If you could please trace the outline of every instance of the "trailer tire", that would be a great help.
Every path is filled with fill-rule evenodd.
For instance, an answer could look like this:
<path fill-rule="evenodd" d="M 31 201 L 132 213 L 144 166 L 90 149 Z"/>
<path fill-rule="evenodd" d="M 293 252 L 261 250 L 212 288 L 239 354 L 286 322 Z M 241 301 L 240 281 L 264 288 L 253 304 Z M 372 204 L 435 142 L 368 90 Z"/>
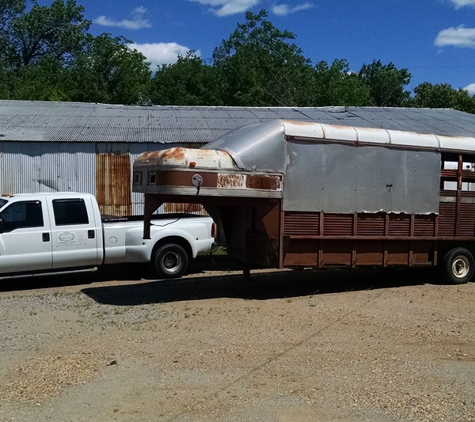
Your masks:
<path fill-rule="evenodd" d="M 166 244 L 160 247 L 155 253 L 152 260 L 153 267 L 157 275 L 162 278 L 168 279 L 181 277 L 187 269 L 189 260 L 187 252 L 179 245 L 170 243 L 172 244 Z"/>
<path fill-rule="evenodd" d="M 463 284 L 469 282 L 473 275 L 475 268 L 475 262 L 472 253 L 464 248 L 455 248 L 446 253 L 443 259 L 443 267 L 447 281 L 453 284 Z"/>

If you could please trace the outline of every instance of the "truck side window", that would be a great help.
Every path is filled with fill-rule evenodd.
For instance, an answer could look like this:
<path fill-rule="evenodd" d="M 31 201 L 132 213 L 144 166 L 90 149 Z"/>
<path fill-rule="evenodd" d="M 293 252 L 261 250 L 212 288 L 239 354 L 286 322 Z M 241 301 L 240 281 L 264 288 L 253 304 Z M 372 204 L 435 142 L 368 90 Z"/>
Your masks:
<path fill-rule="evenodd" d="M 25 201 L 23 202 L 16 202 L 12 204 L 1 213 L 0 217 L 3 221 L 3 229 L 4 233 L 12 231 L 19 228 L 38 227 L 43 227 L 44 223 L 41 202 L 39 201 Z"/>
<path fill-rule="evenodd" d="M 56 226 L 69 225 L 76 225 L 87 224 L 89 223 L 87 211 L 85 204 L 83 199 L 78 199 L 63 199 L 53 200 L 53 206 L 55 222 Z"/>

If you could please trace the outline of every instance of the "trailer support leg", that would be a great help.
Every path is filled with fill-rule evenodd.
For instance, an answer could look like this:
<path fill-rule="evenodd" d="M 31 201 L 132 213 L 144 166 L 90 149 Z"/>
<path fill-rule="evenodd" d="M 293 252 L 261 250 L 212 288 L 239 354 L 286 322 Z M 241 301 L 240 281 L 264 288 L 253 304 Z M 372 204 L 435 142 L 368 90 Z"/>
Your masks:
<path fill-rule="evenodd" d="M 245 259 L 243 262 L 243 278 L 247 280 L 248 279 L 250 279 L 250 274 L 251 276 L 250 269 L 250 264 L 249 260 Z"/>
<path fill-rule="evenodd" d="M 150 233 L 151 219 L 152 215 L 164 202 L 158 199 L 156 195 L 145 194 L 144 216 L 143 239 L 150 239 Z"/>
<path fill-rule="evenodd" d="M 250 279 L 250 265 L 249 250 L 248 237 L 246 231 L 243 235 L 243 244 L 242 248 L 243 248 L 242 252 L 243 260 L 242 262 L 243 266 L 243 278 L 246 279 Z"/>

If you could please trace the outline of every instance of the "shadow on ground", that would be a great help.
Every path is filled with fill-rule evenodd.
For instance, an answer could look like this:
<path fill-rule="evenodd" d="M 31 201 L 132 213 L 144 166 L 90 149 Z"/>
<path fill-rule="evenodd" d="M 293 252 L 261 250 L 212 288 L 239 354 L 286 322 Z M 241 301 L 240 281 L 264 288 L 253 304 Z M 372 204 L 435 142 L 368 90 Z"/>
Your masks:
<path fill-rule="evenodd" d="M 118 265 L 103 266 L 96 271 L 92 271 L 77 273 L 70 273 L 51 275 L 39 275 L 32 277 L 22 277 L 6 278 L 0 281 L 0 292 L 5 291 L 17 291 L 64 286 L 73 286 L 112 281 L 128 281 L 157 280 L 157 276 L 153 274 L 149 266 L 145 264 L 116 264 Z M 240 263 L 225 256 L 203 256 L 196 259 L 191 263 L 187 274 L 198 274 L 213 271 L 232 271 L 241 269 Z"/>
<path fill-rule="evenodd" d="M 364 270 L 334 270 L 328 271 L 316 270 L 294 271 L 277 271 L 261 273 L 251 273 L 251 279 L 246 279 L 240 274 L 217 275 L 189 277 L 175 280 L 150 281 L 144 283 L 126 284 L 85 288 L 81 291 L 99 303 L 120 306 L 130 306 L 146 304 L 199 300 L 225 297 L 252 300 L 264 300 L 336 293 L 342 293 L 351 291 L 381 289 L 423 284 L 434 281 L 434 273 L 426 270 L 407 269 L 403 270 L 383 271 L 376 269 Z"/>
<path fill-rule="evenodd" d="M 140 304 L 197 300 L 224 297 L 261 300 L 333 293 L 341 293 L 349 291 L 399 287 L 429 283 L 439 284 L 437 271 L 427 269 L 383 269 L 278 271 L 264 272 L 251 272 L 251 279 L 245 279 L 242 275 L 240 263 L 223 256 L 210 257 L 206 256 L 193 261 L 185 278 L 170 280 L 157 280 L 146 265 L 121 265 L 105 267 L 95 272 L 4 280 L 0 284 L 0 291 L 16 291 L 57 287 L 91 285 L 80 290 L 99 303 L 122 306 L 131 306 Z"/>

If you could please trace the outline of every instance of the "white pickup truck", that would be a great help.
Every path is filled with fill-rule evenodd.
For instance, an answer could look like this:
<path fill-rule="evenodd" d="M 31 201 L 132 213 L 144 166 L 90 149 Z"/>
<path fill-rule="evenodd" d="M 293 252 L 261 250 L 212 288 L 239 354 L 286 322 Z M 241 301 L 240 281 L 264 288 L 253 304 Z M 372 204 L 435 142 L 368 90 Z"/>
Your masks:
<path fill-rule="evenodd" d="M 210 217 L 185 214 L 158 215 L 153 219 L 149 239 L 143 239 L 143 221 L 136 218 L 102 218 L 95 197 L 88 193 L 51 193 L 21 194 L 0 197 L 0 277 L 26 276 L 57 272 L 68 272 L 95 269 L 102 264 L 133 263 L 150 263 L 160 278 L 172 278 L 179 277 L 186 271 L 189 261 L 199 255 L 209 254 L 214 241 L 216 226 Z"/>

